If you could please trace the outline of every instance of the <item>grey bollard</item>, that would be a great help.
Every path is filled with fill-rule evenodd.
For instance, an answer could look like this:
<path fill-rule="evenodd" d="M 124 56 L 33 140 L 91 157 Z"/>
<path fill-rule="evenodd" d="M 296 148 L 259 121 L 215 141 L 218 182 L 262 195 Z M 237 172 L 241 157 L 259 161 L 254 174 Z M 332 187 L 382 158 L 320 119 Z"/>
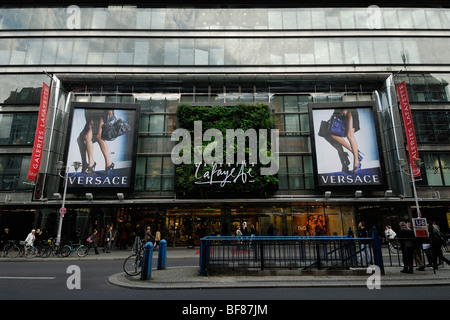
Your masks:
<path fill-rule="evenodd" d="M 145 245 L 143 257 L 142 267 L 141 276 L 141 280 L 147 280 L 151 278 L 152 265 L 153 251 L 153 243 L 149 242 L 148 241 Z"/>
<path fill-rule="evenodd" d="M 166 268 L 167 247 L 167 241 L 163 239 L 162 239 L 159 244 L 159 251 L 158 256 L 157 269 L 160 270 L 165 270 Z"/>

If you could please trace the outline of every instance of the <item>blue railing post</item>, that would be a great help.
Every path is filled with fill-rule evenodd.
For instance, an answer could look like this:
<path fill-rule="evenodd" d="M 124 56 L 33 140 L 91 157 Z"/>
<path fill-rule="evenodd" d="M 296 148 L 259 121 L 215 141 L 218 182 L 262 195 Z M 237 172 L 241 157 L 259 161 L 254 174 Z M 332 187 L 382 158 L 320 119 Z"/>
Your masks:
<path fill-rule="evenodd" d="M 382 254 L 381 245 L 381 241 L 379 237 L 375 226 L 374 225 L 372 234 L 373 246 L 374 259 L 375 265 L 376 265 L 380 268 L 381 274 L 385 274 L 383 259 Z"/>
<path fill-rule="evenodd" d="M 209 249 L 209 241 L 204 238 L 200 239 L 200 262 L 199 275 L 202 276 L 207 276 L 207 268 Z"/>
<path fill-rule="evenodd" d="M 167 247 L 167 241 L 163 239 L 162 239 L 159 244 L 158 260 L 157 265 L 157 269 L 160 270 L 164 270 L 166 269 L 166 265 Z"/>
<path fill-rule="evenodd" d="M 153 251 L 153 243 L 149 242 L 147 242 L 144 249 L 143 260 L 143 262 L 141 274 L 141 280 L 147 280 L 151 278 L 152 265 Z"/>

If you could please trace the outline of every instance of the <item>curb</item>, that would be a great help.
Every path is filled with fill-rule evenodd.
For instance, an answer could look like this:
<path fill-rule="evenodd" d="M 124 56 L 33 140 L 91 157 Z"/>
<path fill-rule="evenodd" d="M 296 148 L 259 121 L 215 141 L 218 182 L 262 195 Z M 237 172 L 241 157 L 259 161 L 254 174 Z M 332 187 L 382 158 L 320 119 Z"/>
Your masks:
<path fill-rule="evenodd" d="M 278 288 L 282 287 L 291 288 L 296 287 L 301 288 L 324 287 L 368 287 L 372 282 L 370 274 L 329 275 L 319 272 L 320 273 L 309 272 L 306 274 L 277 275 L 273 276 L 265 274 L 257 275 L 237 275 L 232 276 L 226 275 L 208 276 L 204 277 L 198 275 L 198 267 L 173 267 L 162 270 L 152 270 L 151 279 L 147 280 L 140 280 L 140 276 L 136 276 L 132 277 L 122 272 L 113 275 L 108 278 L 110 283 L 121 287 L 137 289 L 189 289 L 234 288 Z M 400 268 L 398 268 L 398 273 L 394 270 L 380 277 L 380 287 L 419 286 L 425 286 L 450 285 L 450 278 L 446 276 L 448 272 L 437 274 L 414 274 L 405 276 L 399 272 Z"/>

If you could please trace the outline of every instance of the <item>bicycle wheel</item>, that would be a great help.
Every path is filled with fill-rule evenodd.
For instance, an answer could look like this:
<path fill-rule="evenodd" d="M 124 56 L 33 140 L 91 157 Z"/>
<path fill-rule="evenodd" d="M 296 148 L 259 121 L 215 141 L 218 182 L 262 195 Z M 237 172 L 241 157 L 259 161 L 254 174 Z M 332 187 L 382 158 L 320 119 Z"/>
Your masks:
<path fill-rule="evenodd" d="M 79 247 L 78 247 L 76 251 L 78 256 L 81 257 L 83 257 L 87 255 L 89 249 L 86 246 L 82 245 Z"/>
<path fill-rule="evenodd" d="M 71 250 L 70 246 L 66 245 L 64 245 L 59 248 L 57 252 L 58 256 L 63 257 L 68 257 L 70 255 L 71 251 Z"/>
<path fill-rule="evenodd" d="M 30 246 L 26 248 L 26 255 L 28 258 L 32 258 L 36 257 L 37 253 L 38 255 L 38 251 L 34 246 Z"/>
<path fill-rule="evenodd" d="M 8 251 L 8 257 L 11 258 L 15 258 L 19 255 L 20 249 L 15 245 L 11 247 Z"/>
<path fill-rule="evenodd" d="M 139 275 L 141 273 L 142 267 L 143 258 L 141 256 L 137 255 L 131 255 L 124 261 L 123 268 L 126 274 L 133 276 Z"/>

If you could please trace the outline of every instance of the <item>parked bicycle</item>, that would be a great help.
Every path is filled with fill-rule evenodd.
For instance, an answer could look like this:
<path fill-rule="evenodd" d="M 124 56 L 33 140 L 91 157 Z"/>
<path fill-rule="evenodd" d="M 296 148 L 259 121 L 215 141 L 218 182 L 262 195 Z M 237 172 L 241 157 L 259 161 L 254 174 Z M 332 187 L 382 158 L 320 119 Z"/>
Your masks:
<path fill-rule="evenodd" d="M 123 267 L 125 273 L 131 276 L 136 276 L 140 274 L 142 270 L 143 260 L 144 247 L 146 242 L 147 241 L 143 240 L 136 239 L 135 244 L 133 250 L 132 249 L 133 254 L 126 258 L 124 262 Z"/>
<path fill-rule="evenodd" d="M 53 237 L 44 242 L 43 245 L 41 257 L 48 257 L 51 255 L 58 257 L 66 257 L 70 255 L 71 251 L 71 247 L 67 245 L 56 245 L 56 241 Z"/>
<path fill-rule="evenodd" d="M 77 242 L 79 243 L 74 243 L 70 241 L 69 240 L 69 245 L 66 246 L 69 246 L 69 255 L 70 255 L 74 252 L 76 252 L 79 257 L 83 257 L 87 255 L 89 250 L 88 247 L 81 243 L 81 241 Z"/>
<path fill-rule="evenodd" d="M 21 257 L 25 256 L 29 258 L 33 258 L 37 256 L 38 250 L 32 245 L 26 244 L 26 242 L 24 241 L 19 241 L 19 242 L 18 246 L 16 242 L 14 242 L 8 251 L 8 256 L 11 258 L 15 258 L 19 256 Z"/>
<path fill-rule="evenodd" d="M 7 243 L 4 244 L 2 249 L 0 253 L 0 256 L 3 257 L 8 257 L 10 248 L 15 244 L 15 241 L 13 240 L 8 240 Z"/>

